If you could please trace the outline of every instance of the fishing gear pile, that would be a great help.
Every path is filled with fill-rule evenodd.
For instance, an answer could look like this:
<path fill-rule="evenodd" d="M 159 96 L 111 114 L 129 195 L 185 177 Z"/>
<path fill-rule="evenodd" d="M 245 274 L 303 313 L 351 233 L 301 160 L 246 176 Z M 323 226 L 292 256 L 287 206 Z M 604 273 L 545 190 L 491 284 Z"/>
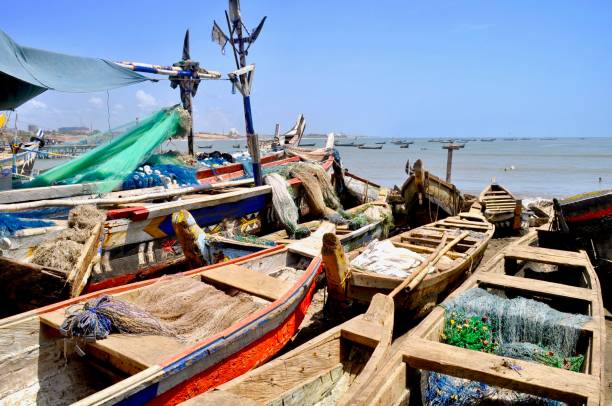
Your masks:
<path fill-rule="evenodd" d="M 255 302 L 249 295 L 242 293 L 232 296 L 212 286 L 190 277 L 171 276 L 163 277 L 151 285 L 134 291 L 129 301 L 107 296 L 95 298 L 77 306 L 72 306 L 65 311 L 67 316 L 60 330 L 65 336 L 90 340 L 100 340 L 113 333 L 140 335 L 158 335 L 174 337 L 185 343 L 192 344 L 204 338 L 220 332 L 262 307 L 264 302 Z"/>
<path fill-rule="evenodd" d="M 103 222 L 106 218 L 105 212 L 98 209 L 92 205 L 82 205 L 74 208 L 69 212 L 68 221 L 68 228 L 60 232 L 57 237 L 44 242 L 35 248 L 31 260 L 32 263 L 65 271 L 70 272 L 77 263 L 79 258 L 82 254 L 85 243 L 90 237 L 95 226 Z"/>
<path fill-rule="evenodd" d="M 124 133 L 113 138 L 109 142 L 54 168 L 50 169 L 23 186 L 32 187 L 48 186 L 60 184 L 74 184 L 92 182 L 98 182 L 96 186 L 99 193 L 109 192 L 118 186 L 143 162 L 164 142 L 173 136 L 181 136 L 189 132 L 190 123 L 189 114 L 183 109 L 179 107 L 172 107 L 154 113 L 132 126 Z"/>
<path fill-rule="evenodd" d="M 581 330 L 585 323 L 591 320 L 590 316 L 560 312 L 541 302 L 521 297 L 509 299 L 492 294 L 480 288 L 473 288 L 442 305 L 445 309 L 444 328 L 441 337 L 442 342 L 463 348 L 490 353 L 514 359 L 519 359 L 579 372 L 584 361 L 584 355 L 576 352 Z M 561 403 L 465 380 L 440 374 L 426 372 L 422 381 L 425 405 L 474 404 L 475 400 L 487 401 L 504 399 L 508 404 L 525 403 L 556 405 Z M 520 368 L 516 365 L 509 363 L 508 367 Z"/>
<path fill-rule="evenodd" d="M 122 187 L 123 190 L 137 189 L 161 186 L 168 188 L 174 187 L 195 185 L 199 183 L 196 176 L 196 169 L 182 165 L 168 164 L 161 164 L 152 166 L 146 165 L 140 167 L 129 175 L 123 182 Z"/>
<path fill-rule="evenodd" d="M 319 164 L 302 162 L 298 162 L 287 166 L 286 170 L 289 176 L 297 178 L 301 181 L 305 192 L 305 197 L 312 214 L 319 217 L 323 217 L 332 222 L 338 224 L 346 224 L 347 222 L 343 216 L 337 211 L 342 209 L 339 199 L 326 171 Z"/>
<path fill-rule="evenodd" d="M 277 173 L 272 173 L 264 177 L 264 182 L 272 187 L 272 200 L 274 211 L 278 220 L 282 223 L 290 237 L 299 239 L 308 236 L 311 231 L 307 228 L 298 226 L 299 215 L 297 206 L 292 195 L 290 194 L 286 180 L 282 176 Z"/>

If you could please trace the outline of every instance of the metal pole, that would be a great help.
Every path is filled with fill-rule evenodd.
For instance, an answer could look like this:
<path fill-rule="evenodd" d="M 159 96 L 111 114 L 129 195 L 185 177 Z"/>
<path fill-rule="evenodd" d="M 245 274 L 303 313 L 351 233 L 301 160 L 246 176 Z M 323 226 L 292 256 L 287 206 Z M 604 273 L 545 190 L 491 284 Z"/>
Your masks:
<path fill-rule="evenodd" d="M 187 105 L 187 110 L 189 114 L 190 120 L 190 130 L 188 136 L 188 151 L 189 155 L 194 156 L 194 145 L 193 141 L 194 131 L 193 127 L 194 123 L 193 124 L 192 102 L 192 98 L 191 93 L 188 93 L 187 98 L 188 102 Z"/>
<path fill-rule="evenodd" d="M 252 161 L 254 181 L 256 186 L 261 186 L 263 182 L 261 170 L 260 155 L 258 137 L 254 130 L 253 122 L 250 99 L 250 95 L 243 95 L 243 103 L 246 128 L 247 145 Z M 229 25 L 230 33 L 230 43 L 235 51 L 235 46 L 232 33 L 232 24 L 238 40 L 238 51 L 239 61 L 236 57 L 237 69 L 246 67 L 246 57 L 244 48 L 244 44 L 241 20 L 230 22 L 226 12 L 226 17 Z M 247 75 L 241 75 L 239 78 L 243 89 L 250 87 L 247 83 Z"/>

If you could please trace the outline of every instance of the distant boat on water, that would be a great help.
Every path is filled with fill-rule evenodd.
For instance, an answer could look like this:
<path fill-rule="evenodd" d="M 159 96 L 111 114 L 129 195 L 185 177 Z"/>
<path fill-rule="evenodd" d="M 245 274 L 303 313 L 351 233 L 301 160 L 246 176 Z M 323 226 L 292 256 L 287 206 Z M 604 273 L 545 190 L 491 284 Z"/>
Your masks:
<path fill-rule="evenodd" d="M 232 145 L 233 148 L 238 149 L 240 148 L 240 144 L 236 144 Z"/>
<path fill-rule="evenodd" d="M 496 138 L 484 138 L 479 141 L 483 142 L 492 142 L 496 140 Z"/>
<path fill-rule="evenodd" d="M 384 147 L 381 145 L 375 146 L 359 145 L 358 148 L 359 149 L 377 150 L 380 150 Z"/>
<path fill-rule="evenodd" d="M 375 142 L 375 144 L 379 145 L 383 145 L 387 143 L 383 141 L 384 142 Z"/>
<path fill-rule="evenodd" d="M 311 147 L 316 145 L 316 143 L 302 143 L 300 144 L 299 145 L 299 146 L 304 147 Z"/>
<path fill-rule="evenodd" d="M 212 149 L 212 144 L 208 145 L 204 145 L 198 146 L 198 148 L 203 149 Z"/>
<path fill-rule="evenodd" d="M 335 141 L 334 146 L 341 147 L 339 146 L 346 147 L 353 147 L 357 145 L 353 142 L 348 142 L 344 143 L 340 142 L 336 142 Z"/>

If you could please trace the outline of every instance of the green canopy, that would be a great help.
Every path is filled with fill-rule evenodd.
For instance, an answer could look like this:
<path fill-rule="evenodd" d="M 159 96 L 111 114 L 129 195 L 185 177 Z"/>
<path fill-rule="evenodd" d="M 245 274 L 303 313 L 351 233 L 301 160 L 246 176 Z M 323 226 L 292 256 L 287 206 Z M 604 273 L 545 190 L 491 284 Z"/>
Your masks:
<path fill-rule="evenodd" d="M 95 92 L 124 86 L 148 80 L 145 76 L 119 66 L 112 62 L 103 59 L 72 56 L 18 45 L 7 34 L 0 30 L 0 89 L 4 89 L 0 95 L 0 110 L 14 109 L 34 97 L 49 89 L 66 92 Z"/>

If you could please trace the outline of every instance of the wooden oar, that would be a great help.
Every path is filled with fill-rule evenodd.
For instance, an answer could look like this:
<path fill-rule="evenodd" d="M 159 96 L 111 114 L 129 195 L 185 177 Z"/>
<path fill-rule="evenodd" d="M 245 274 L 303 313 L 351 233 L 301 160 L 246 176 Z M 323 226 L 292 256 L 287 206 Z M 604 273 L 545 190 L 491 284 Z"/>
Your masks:
<path fill-rule="evenodd" d="M 429 269 L 429 265 L 435 265 L 448 251 L 462 240 L 469 235 L 469 231 L 465 231 L 457 237 L 453 239 L 450 243 L 446 244 L 447 237 L 446 233 L 442 236 L 442 240 L 434 252 L 423 262 L 401 283 L 388 295 L 393 298 L 400 292 L 405 289 L 408 291 L 412 290 L 427 276 Z"/>

